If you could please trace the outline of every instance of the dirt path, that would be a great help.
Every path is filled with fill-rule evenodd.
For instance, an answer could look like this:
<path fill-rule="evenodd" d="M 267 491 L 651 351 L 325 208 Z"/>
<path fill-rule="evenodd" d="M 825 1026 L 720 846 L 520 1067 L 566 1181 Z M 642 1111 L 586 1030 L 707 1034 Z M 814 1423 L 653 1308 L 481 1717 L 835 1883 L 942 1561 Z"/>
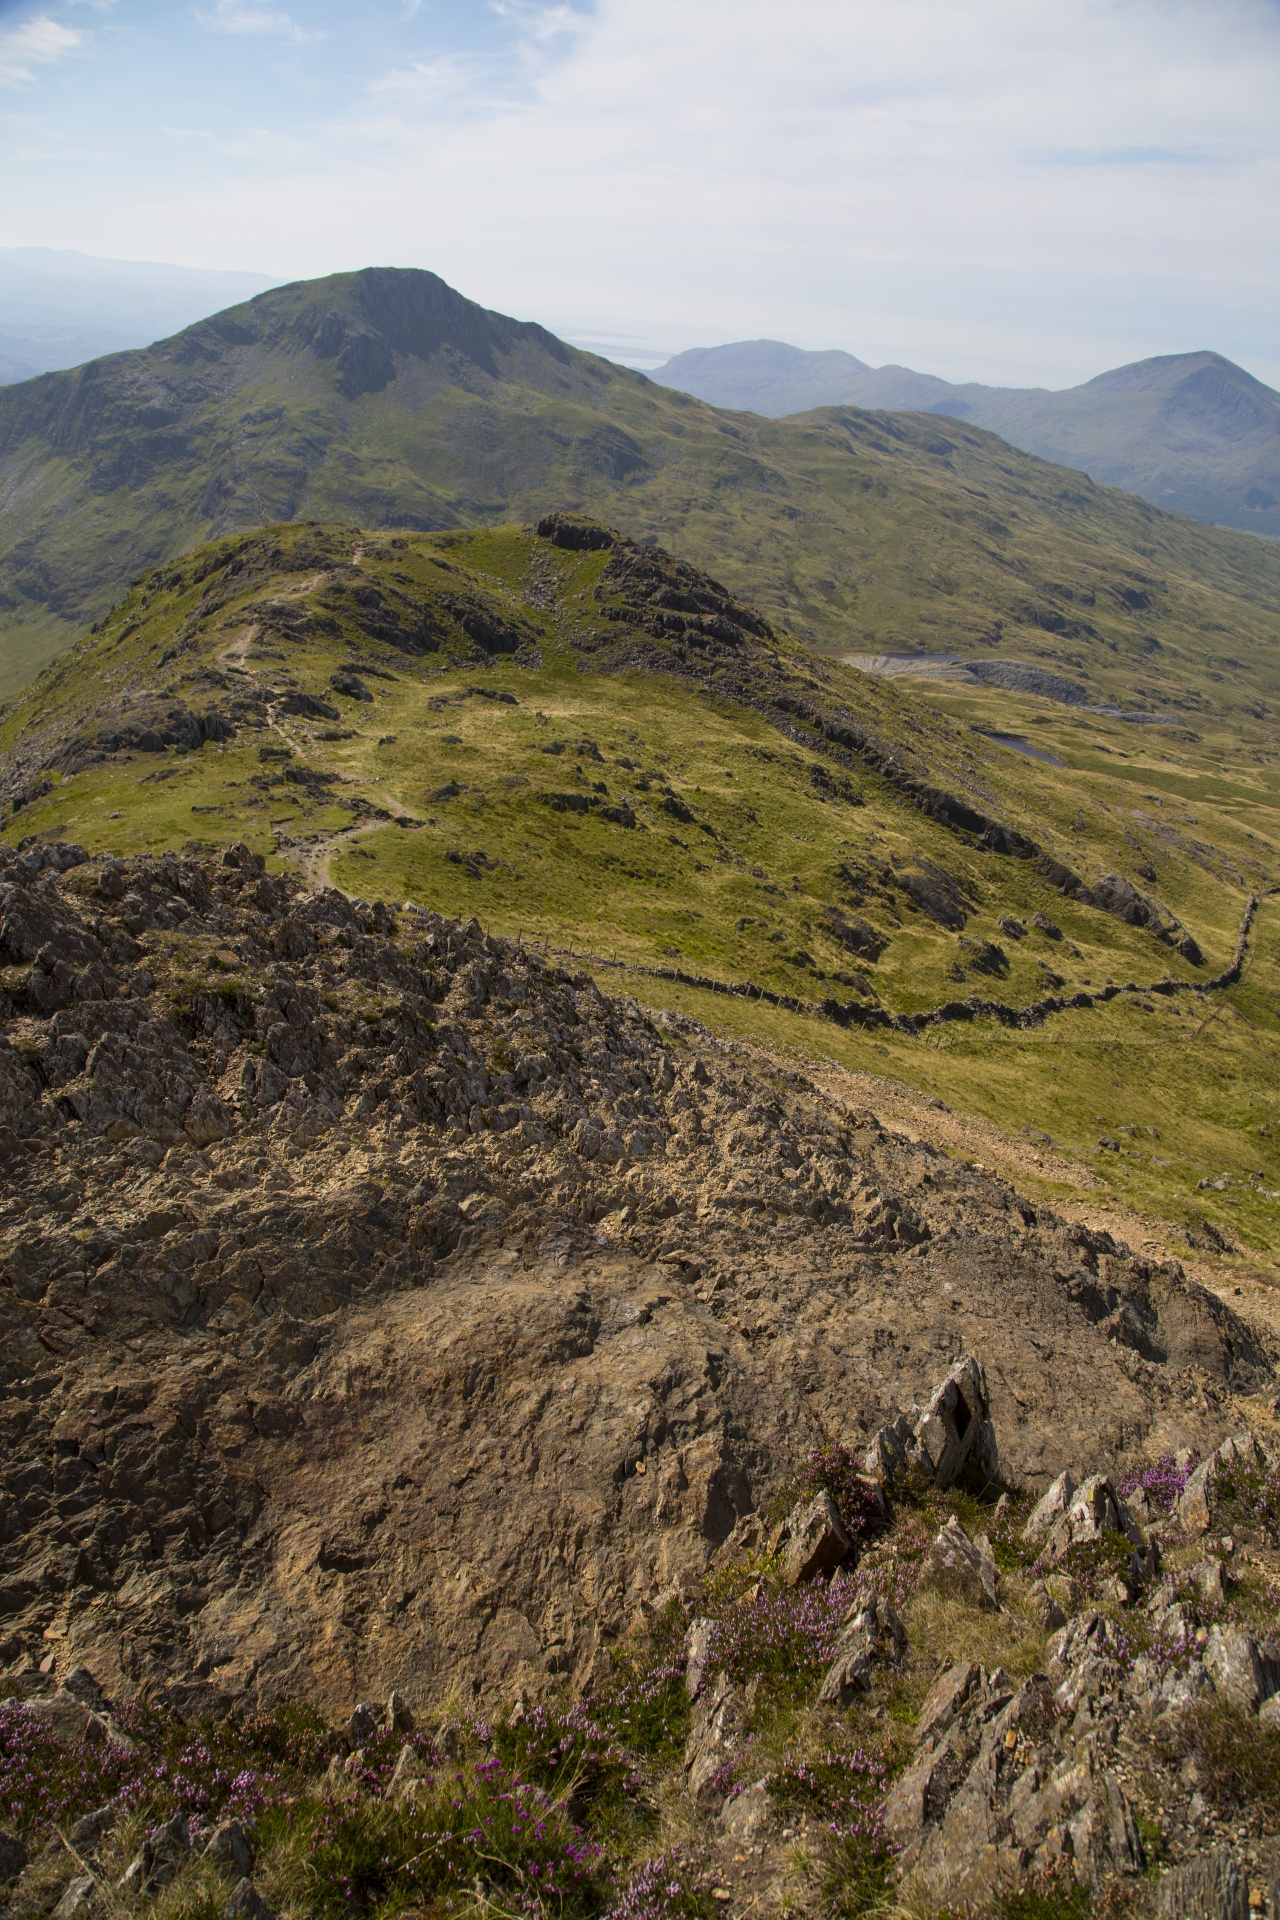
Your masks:
<path fill-rule="evenodd" d="M 304 885 L 310 889 L 318 889 L 331 886 L 330 863 L 335 850 L 341 843 L 353 841 L 388 823 L 380 820 L 370 820 L 324 835 L 311 845 L 290 847 L 287 857 L 291 858 Z"/>

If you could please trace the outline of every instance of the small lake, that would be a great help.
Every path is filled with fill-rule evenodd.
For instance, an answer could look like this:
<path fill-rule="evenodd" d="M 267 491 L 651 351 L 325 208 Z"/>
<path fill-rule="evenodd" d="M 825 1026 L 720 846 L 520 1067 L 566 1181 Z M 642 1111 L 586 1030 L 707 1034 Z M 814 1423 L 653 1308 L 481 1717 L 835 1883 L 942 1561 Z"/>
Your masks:
<path fill-rule="evenodd" d="M 1065 768 L 1068 764 L 1057 756 L 1023 737 L 993 732 L 984 731 L 983 737 L 995 743 L 1041 763 L 1057 768 Z"/>

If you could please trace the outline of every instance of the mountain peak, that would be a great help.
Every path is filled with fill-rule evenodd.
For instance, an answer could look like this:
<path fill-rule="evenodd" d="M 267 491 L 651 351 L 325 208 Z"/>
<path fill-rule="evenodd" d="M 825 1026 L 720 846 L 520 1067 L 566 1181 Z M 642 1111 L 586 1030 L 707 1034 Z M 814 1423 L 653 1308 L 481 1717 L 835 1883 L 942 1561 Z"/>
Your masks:
<path fill-rule="evenodd" d="M 337 388 L 348 399 L 384 390 L 396 376 L 396 356 L 424 361 L 448 349 L 493 378 L 498 375 L 498 358 L 531 346 L 567 366 L 573 351 L 537 323 L 517 321 L 472 302 L 431 271 L 411 268 L 371 267 L 310 282 L 296 282 L 261 295 L 198 324 L 162 347 L 176 345 L 201 353 L 209 346 L 304 346 L 322 361 L 334 362 Z"/>
<path fill-rule="evenodd" d="M 1279 397 L 1272 389 L 1225 356 L 1209 348 L 1185 353 L 1155 356 L 1102 373 L 1075 390 L 1079 393 L 1105 393 L 1128 394 L 1169 391 L 1191 378 L 1210 373 L 1234 386 L 1274 401 Z"/>

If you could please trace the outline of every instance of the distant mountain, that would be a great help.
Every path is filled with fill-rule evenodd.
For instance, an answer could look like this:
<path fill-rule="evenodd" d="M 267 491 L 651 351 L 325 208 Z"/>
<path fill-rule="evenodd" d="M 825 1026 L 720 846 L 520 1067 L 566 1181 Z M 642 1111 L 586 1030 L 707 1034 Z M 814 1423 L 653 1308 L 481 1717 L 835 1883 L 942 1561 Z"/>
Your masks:
<path fill-rule="evenodd" d="M 1102 374 L 1082 386 L 1061 391 L 955 384 L 893 364 L 873 369 L 843 352 L 810 352 L 773 341 L 755 341 L 683 352 L 652 374 L 655 380 L 726 408 L 745 409 L 775 418 L 830 405 L 943 413 L 995 431 L 1011 444 L 1199 520 L 1280 537 L 1280 394 L 1219 354 L 1208 351 L 1152 358 Z"/>
<path fill-rule="evenodd" d="M 843 351 L 807 352 L 773 340 L 759 340 L 712 348 L 687 350 L 668 361 L 651 376 L 662 384 L 690 393 L 718 407 L 750 410 L 773 418 L 826 405 L 861 404 L 859 382 L 873 371 L 866 363 Z"/>
<path fill-rule="evenodd" d="M 552 508 L 587 512 L 712 572 L 804 643 L 857 654 L 945 653 L 1015 661 L 1079 681 L 1087 703 L 1197 713 L 1237 705 L 1253 714 L 1280 698 L 1280 547 L 1182 519 L 1036 459 L 966 421 L 833 406 L 791 421 L 724 412 L 566 344 L 544 329 L 479 307 L 426 271 L 377 268 L 274 289 L 157 344 L 0 389 L 0 698 L 15 690 L 102 615 L 132 579 L 204 542 L 280 521 L 321 520 L 388 530 L 444 531 L 539 519 Z M 1230 670 L 1205 671 L 1216 632 L 1230 633 Z"/>
<path fill-rule="evenodd" d="M 0 385 L 27 379 L 41 372 L 72 367 L 113 352 L 144 346 L 220 309 L 269 288 L 269 277 L 241 272 L 191 269 L 159 263 L 116 260 L 69 251 L 38 248 L 0 248 Z"/>

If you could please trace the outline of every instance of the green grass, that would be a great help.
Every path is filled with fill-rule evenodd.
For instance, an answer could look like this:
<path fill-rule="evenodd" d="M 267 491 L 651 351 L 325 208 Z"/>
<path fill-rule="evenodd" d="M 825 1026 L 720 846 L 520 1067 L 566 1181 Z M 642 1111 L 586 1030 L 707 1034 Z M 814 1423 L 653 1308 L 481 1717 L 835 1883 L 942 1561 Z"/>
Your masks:
<path fill-rule="evenodd" d="M 5 838 L 55 834 L 122 854 L 244 841 L 274 860 L 367 897 L 417 900 L 565 952 L 651 1005 L 683 1007 L 721 1027 L 887 1077 L 1014 1131 L 1031 1127 L 1085 1161 L 1099 1193 L 1194 1228 L 1204 1214 L 1243 1247 L 1272 1252 L 1280 1237 L 1280 1110 L 1280 902 L 1263 904 L 1242 983 L 1208 1004 L 1195 995 L 1130 997 L 1018 1031 L 981 1019 L 908 1034 L 860 1030 L 651 977 L 645 967 L 756 985 L 777 994 L 911 1012 L 975 994 L 1014 1005 L 1111 981 L 1196 980 L 1228 961 L 1245 898 L 1276 876 L 1280 804 L 1271 767 L 1238 755 L 1225 776 L 1195 741 L 1023 703 L 1024 716 L 1069 764 L 1061 770 L 1026 761 L 973 731 L 992 708 L 874 681 L 779 639 L 775 653 L 794 682 L 847 709 L 912 771 L 1027 833 L 1086 876 L 1124 873 L 1178 914 L 1208 956 L 1200 971 L 1140 929 L 1053 892 L 1026 861 L 997 856 L 933 822 L 865 766 L 842 767 L 779 733 L 762 713 L 666 673 L 595 671 L 587 642 L 607 554 L 569 554 L 521 529 L 386 538 L 295 527 L 236 544 L 145 583 L 2 716 L 0 740 L 11 791 L 37 778 L 51 789 L 6 819 Z M 194 752 L 116 754 L 82 766 L 66 747 L 107 715 L 183 703 L 200 712 L 291 686 L 341 707 L 340 723 L 290 716 Z M 480 669 L 441 595 L 482 604 L 525 635 L 522 659 Z M 408 618 L 429 615 L 440 629 L 437 651 L 413 658 L 370 636 L 356 591 L 373 587 Z M 971 907 L 962 937 L 923 914 L 896 880 L 924 859 L 964 887 Z M 868 922 L 886 943 L 875 962 L 847 951 L 829 914 Z M 371 663 L 369 704 L 334 695 L 328 674 L 354 658 Z M 974 964 L 983 944 L 1001 948 L 1007 971 L 995 977 Z M 293 615 L 293 633 L 261 627 L 261 607 Z M 544 795 L 599 803 L 595 812 L 555 811 Z M 331 777 L 329 786 L 287 781 L 288 768 Z M 1062 930 L 1056 941 L 1029 926 L 1039 912 Z M 635 827 L 603 817 L 603 807 L 629 807 Z M 1012 914 L 1029 929 L 1015 940 L 998 923 Z"/>

